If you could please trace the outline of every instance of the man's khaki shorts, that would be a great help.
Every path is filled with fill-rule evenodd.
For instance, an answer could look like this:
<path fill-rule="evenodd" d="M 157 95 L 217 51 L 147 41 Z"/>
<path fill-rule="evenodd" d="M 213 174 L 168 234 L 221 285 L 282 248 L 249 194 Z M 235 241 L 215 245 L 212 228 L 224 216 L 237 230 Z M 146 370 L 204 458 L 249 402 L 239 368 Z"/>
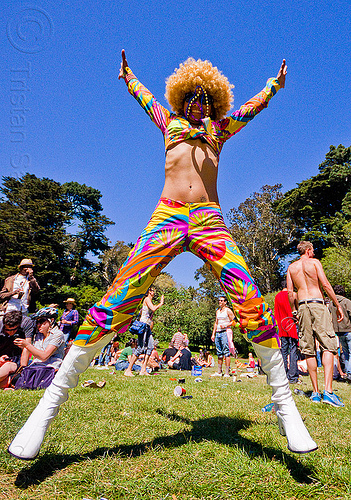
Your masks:
<path fill-rule="evenodd" d="M 298 309 L 299 325 L 299 343 L 301 351 L 304 355 L 315 356 L 316 354 L 315 338 L 319 342 L 321 349 L 332 352 L 333 354 L 337 354 L 337 341 L 333 326 L 330 312 L 324 304 L 314 303 L 308 304 L 300 304 Z"/>

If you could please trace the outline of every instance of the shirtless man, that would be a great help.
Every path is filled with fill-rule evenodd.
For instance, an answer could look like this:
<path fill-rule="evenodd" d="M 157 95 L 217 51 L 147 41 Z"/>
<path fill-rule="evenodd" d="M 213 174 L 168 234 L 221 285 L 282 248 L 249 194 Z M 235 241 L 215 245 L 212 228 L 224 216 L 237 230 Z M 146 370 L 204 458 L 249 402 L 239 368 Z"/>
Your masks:
<path fill-rule="evenodd" d="M 227 328 L 231 326 L 234 319 L 234 313 L 227 305 L 227 299 L 223 296 L 219 296 L 219 307 L 216 312 L 216 319 L 214 323 L 213 332 L 211 338 L 212 342 L 215 342 L 218 359 L 218 371 L 211 375 L 211 377 L 222 376 L 223 356 L 225 359 L 225 372 L 224 377 L 230 377 L 230 352 L 227 334 Z"/>
<path fill-rule="evenodd" d="M 318 403 L 322 401 L 337 407 L 344 407 L 343 402 L 332 391 L 333 370 L 334 356 L 337 352 L 337 342 L 330 314 L 324 302 L 322 287 L 337 309 L 338 321 L 342 321 L 343 317 L 342 309 L 330 284 L 324 273 L 323 268 L 319 260 L 314 258 L 314 251 L 312 243 L 308 241 L 302 241 L 298 244 L 297 249 L 300 255 L 300 259 L 289 266 L 287 274 L 287 287 L 291 306 L 293 314 L 297 314 L 294 298 L 294 286 L 297 291 L 299 324 L 300 332 L 300 345 L 301 351 L 306 357 L 307 365 L 313 388 L 313 392 L 311 396 L 312 401 Z M 322 362 L 324 369 L 325 389 L 322 397 L 318 389 L 316 352 L 315 339 L 319 342 L 323 352 L 322 357 Z"/>

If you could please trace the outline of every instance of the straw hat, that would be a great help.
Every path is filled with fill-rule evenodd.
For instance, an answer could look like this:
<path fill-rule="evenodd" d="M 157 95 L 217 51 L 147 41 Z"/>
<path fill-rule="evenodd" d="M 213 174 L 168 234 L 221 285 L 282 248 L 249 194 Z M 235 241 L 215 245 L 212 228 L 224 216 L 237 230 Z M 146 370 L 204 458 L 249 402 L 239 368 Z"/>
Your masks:
<path fill-rule="evenodd" d="M 67 303 L 72 303 L 75 307 L 76 303 L 74 298 L 68 298 L 62 303 L 66 304 Z"/>
<path fill-rule="evenodd" d="M 24 267 L 33 267 L 34 265 L 31 259 L 22 259 L 19 265 L 18 266 L 19 268 Z"/>

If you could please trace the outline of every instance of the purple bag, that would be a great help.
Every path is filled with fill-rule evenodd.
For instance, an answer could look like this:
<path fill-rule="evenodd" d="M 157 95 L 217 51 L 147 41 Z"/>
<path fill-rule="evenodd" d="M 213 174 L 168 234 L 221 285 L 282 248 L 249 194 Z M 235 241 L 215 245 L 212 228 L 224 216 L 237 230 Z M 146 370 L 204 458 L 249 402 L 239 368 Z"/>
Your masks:
<path fill-rule="evenodd" d="M 51 383 L 55 375 L 55 368 L 48 366 L 38 364 L 34 365 L 31 365 L 24 368 L 20 376 L 17 380 L 15 385 L 15 389 L 28 389 L 30 390 L 47 388 Z"/>

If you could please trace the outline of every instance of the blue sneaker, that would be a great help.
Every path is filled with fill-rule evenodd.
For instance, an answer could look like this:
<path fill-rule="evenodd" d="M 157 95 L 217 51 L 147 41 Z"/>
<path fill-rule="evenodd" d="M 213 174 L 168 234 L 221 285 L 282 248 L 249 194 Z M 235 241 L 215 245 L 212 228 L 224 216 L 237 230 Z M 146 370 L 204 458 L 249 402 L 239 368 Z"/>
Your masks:
<path fill-rule="evenodd" d="M 310 396 L 310 400 L 315 403 L 320 403 L 322 398 L 321 394 L 318 392 L 312 392 L 312 395 Z"/>
<path fill-rule="evenodd" d="M 330 393 L 326 391 L 324 391 L 323 394 L 323 403 L 326 403 L 331 405 L 335 407 L 343 407 L 345 406 L 341 399 L 336 395 L 334 393 Z"/>

